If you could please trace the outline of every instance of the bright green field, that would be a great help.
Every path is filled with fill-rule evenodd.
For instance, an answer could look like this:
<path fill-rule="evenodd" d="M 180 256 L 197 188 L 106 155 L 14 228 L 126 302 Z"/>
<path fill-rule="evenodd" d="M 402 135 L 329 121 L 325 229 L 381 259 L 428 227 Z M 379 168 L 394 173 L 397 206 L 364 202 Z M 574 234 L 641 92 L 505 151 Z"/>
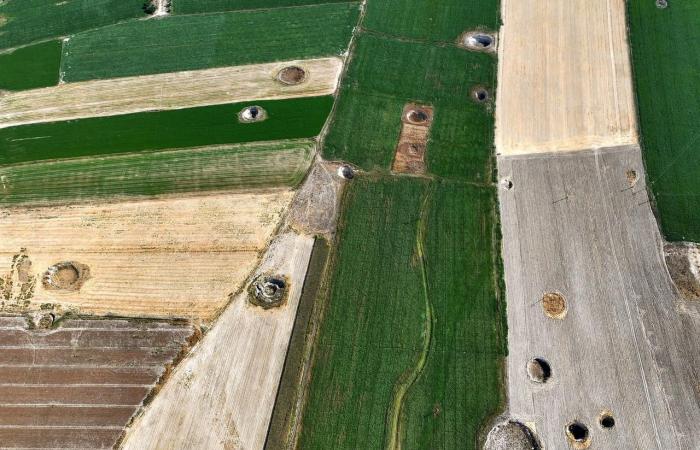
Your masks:
<path fill-rule="evenodd" d="M 333 118 L 333 125 L 325 141 L 324 152 L 325 158 L 346 160 L 367 169 L 388 169 L 393 159 L 401 125 L 401 114 L 404 104 L 412 101 L 430 104 L 434 107 L 434 119 L 426 156 L 429 172 L 445 177 L 484 182 L 490 179 L 494 121 L 489 106 L 475 103 L 470 97 L 470 90 L 475 84 L 494 88 L 496 73 L 496 59 L 489 54 L 469 52 L 457 47 L 405 42 L 363 33 L 358 37 L 348 72 L 342 82 L 342 89 Z"/>
<path fill-rule="evenodd" d="M 0 90 L 21 90 L 52 86 L 57 84 L 59 80 L 59 75 L 62 41 L 54 40 L 18 49 L 10 53 L 0 54 Z"/>
<path fill-rule="evenodd" d="M 672 1 L 666 9 L 658 9 L 653 2 L 632 1 L 627 3 L 638 106 L 643 150 L 648 179 L 656 201 L 656 206 L 662 229 L 666 237 L 671 240 L 687 240 L 700 242 L 700 128 L 698 120 L 700 113 L 700 3 L 696 1 Z"/>
<path fill-rule="evenodd" d="M 304 177 L 315 156 L 315 142 L 310 140 L 229 145 L 179 150 L 93 157 L 31 163 L 0 167 L 0 177 L 3 187 L 0 191 L 0 204 L 32 203 L 37 204 L 73 201 L 85 199 L 148 196 L 186 192 L 199 192 L 241 188 L 288 186 L 295 187 Z"/>
<path fill-rule="evenodd" d="M 366 449 L 383 448 L 393 434 L 390 417 L 398 410 L 398 438 L 406 448 L 475 448 L 477 429 L 502 406 L 500 365 L 505 355 L 505 317 L 496 294 L 496 277 L 499 272 L 494 265 L 494 231 L 495 204 L 493 189 L 404 177 L 362 178 L 353 181 L 344 201 L 329 296 L 317 345 L 299 449 Z M 404 390 L 402 400 L 397 402 L 397 393 Z"/>
<path fill-rule="evenodd" d="M 336 3 L 316 6 L 171 17 L 156 20 L 132 21 L 75 35 L 65 44 L 62 65 L 65 81 L 75 81 L 181 71 L 224 66 L 338 55 L 345 51 L 359 12 L 358 3 Z M 318 31 L 322 23 L 322 32 Z"/>
<path fill-rule="evenodd" d="M 4 0 L 0 2 L 0 23 L 7 22 L 0 27 L 0 49 L 9 48 L 29 44 L 36 41 L 65 36 L 85 30 L 115 23 L 122 20 L 133 18 L 146 17 L 142 9 L 144 0 Z"/>
<path fill-rule="evenodd" d="M 367 5 L 367 14 L 363 25 L 366 29 L 395 36 L 400 36 L 415 39 L 442 42 L 455 42 L 459 36 L 467 30 L 480 29 L 498 30 L 500 21 L 499 8 L 500 0 L 368 0 Z"/>
<path fill-rule="evenodd" d="M 183 148 L 244 142 L 307 138 L 318 135 L 332 106 L 333 98 L 327 96 L 275 101 L 261 101 L 253 103 L 267 110 L 268 117 L 265 121 L 253 123 L 238 123 L 238 112 L 252 103 L 241 103 L 176 110 L 140 113 L 29 125 L 0 129 L 0 165 L 41 160 L 121 153 L 148 150 Z"/>
<path fill-rule="evenodd" d="M 174 14 L 192 14 L 212 12 L 232 11 L 267 8 L 273 8 L 319 4 L 347 2 L 350 0 L 173 0 L 171 12 Z"/>

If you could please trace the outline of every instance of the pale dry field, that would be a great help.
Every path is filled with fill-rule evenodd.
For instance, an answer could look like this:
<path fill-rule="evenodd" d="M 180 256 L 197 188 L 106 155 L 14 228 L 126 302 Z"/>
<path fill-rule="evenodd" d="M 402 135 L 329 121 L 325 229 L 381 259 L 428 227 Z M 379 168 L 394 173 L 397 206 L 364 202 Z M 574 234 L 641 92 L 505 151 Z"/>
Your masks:
<path fill-rule="evenodd" d="M 265 310 L 249 303 L 247 291 L 242 292 L 222 314 L 212 328 L 179 366 L 153 401 L 127 432 L 123 448 L 140 450 L 193 448 L 200 449 L 262 449 L 264 444 L 301 292 L 314 241 L 312 237 L 285 232 L 274 240 L 256 273 L 287 275 L 289 281 L 287 301 L 281 307 Z"/>
<path fill-rule="evenodd" d="M 637 143 L 636 119 L 626 33 L 625 0 L 502 0 L 502 25 L 499 36 L 499 68 L 496 116 L 496 146 L 498 154 L 505 155 L 545 152 L 557 152 L 624 145 Z"/>
<path fill-rule="evenodd" d="M 343 63 L 340 57 L 288 61 L 133 77 L 62 84 L 53 87 L 10 93 L 0 96 L 0 128 L 26 124 L 125 114 L 145 111 L 175 109 L 258 100 L 270 100 L 329 95 L 335 92 Z M 302 67 L 306 72 L 306 79 L 298 85 L 287 85 L 275 79 L 280 70 L 289 66 Z"/>
<path fill-rule="evenodd" d="M 27 298 L 31 310 L 44 303 L 55 303 L 66 309 L 84 313 L 161 317 L 181 316 L 212 319 L 258 263 L 260 253 L 265 249 L 293 196 L 290 189 L 272 189 L 258 192 L 211 195 L 204 197 L 174 198 L 106 204 L 33 208 L 0 209 L 0 277 L 13 280 L 12 294 L 5 304 L 11 306 Z M 43 275 L 49 266 L 63 261 L 75 261 L 90 266 L 90 277 L 78 291 L 63 291 L 46 288 L 42 282 Z M 21 281 L 18 270 L 12 270 L 13 258 L 22 253 L 32 262 L 28 277 Z M 33 295 L 22 295 L 22 285 L 33 281 L 35 285 Z"/>

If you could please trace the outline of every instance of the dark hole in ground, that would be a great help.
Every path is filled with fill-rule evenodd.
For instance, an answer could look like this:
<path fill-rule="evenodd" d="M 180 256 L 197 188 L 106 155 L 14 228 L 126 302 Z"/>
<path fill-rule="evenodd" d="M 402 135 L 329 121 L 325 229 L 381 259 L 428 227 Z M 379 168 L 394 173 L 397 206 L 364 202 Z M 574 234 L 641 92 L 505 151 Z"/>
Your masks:
<path fill-rule="evenodd" d="M 527 368 L 528 375 L 532 381 L 539 383 L 544 383 L 548 381 L 551 377 L 552 373 L 551 366 L 544 358 L 536 357 L 529 361 Z"/>
<path fill-rule="evenodd" d="M 468 36 L 465 43 L 467 46 L 476 49 L 488 49 L 492 47 L 494 42 L 494 36 L 484 33 L 473 33 Z"/>
<path fill-rule="evenodd" d="M 504 178 L 501 182 L 502 187 L 506 190 L 511 190 L 514 186 L 513 181 L 507 178 Z"/>
<path fill-rule="evenodd" d="M 408 113 L 408 118 L 411 122 L 418 123 L 422 123 L 427 121 L 428 119 L 428 115 L 425 111 L 421 110 L 413 110 Z"/>
<path fill-rule="evenodd" d="M 343 178 L 350 180 L 354 178 L 355 174 L 354 175 L 354 170 L 349 166 L 345 165 L 338 168 L 338 175 L 342 177 Z"/>
<path fill-rule="evenodd" d="M 253 295 L 252 302 L 267 309 L 272 307 L 279 306 L 283 301 L 285 297 L 285 292 L 287 287 L 286 282 L 282 277 L 272 276 L 260 276 L 255 279 L 251 287 L 251 292 Z"/>
<path fill-rule="evenodd" d="M 142 9 L 146 15 L 152 15 L 156 12 L 157 8 L 154 2 L 145 2 L 142 6 Z"/>
<path fill-rule="evenodd" d="M 489 98 L 489 94 L 488 92 L 485 88 L 481 87 L 476 87 L 472 89 L 472 96 L 474 100 L 480 103 L 483 102 L 487 101 Z"/>
<path fill-rule="evenodd" d="M 257 107 L 252 107 L 249 109 L 251 117 L 254 119 L 258 117 L 259 113 L 259 111 Z"/>
<path fill-rule="evenodd" d="M 567 433 L 574 441 L 579 442 L 585 442 L 589 437 L 589 431 L 587 426 L 579 422 L 571 422 L 567 427 Z"/>
<path fill-rule="evenodd" d="M 601 416 L 599 421 L 602 428 L 609 429 L 614 427 L 615 425 L 615 420 L 613 416 L 609 413 L 603 413 Z"/>

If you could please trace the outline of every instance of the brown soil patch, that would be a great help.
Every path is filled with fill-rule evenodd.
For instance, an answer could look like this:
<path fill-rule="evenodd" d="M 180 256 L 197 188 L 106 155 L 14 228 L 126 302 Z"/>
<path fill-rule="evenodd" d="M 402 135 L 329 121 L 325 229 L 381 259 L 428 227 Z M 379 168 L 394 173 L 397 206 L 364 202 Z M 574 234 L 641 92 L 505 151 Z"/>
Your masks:
<path fill-rule="evenodd" d="M 433 108 L 425 105 L 407 104 L 404 108 L 402 114 L 402 126 L 396 150 L 394 161 L 392 165 L 392 171 L 397 173 L 422 174 L 426 172 L 425 159 L 425 155 L 429 134 L 433 119 Z"/>
<path fill-rule="evenodd" d="M 90 278 L 90 271 L 88 266 L 74 261 L 62 262 L 49 267 L 44 276 L 43 281 L 44 286 L 48 289 L 53 289 L 71 291 L 75 291 L 79 290 L 83 283 Z"/>
<path fill-rule="evenodd" d="M 290 66 L 282 69 L 278 74 L 277 79 L 284 84 L 291 85 L 295 85 L 304 82 L 306 78 L 306 74 L 305 70 L 300 67 L 296 66 Z"/>
<path fill-rule="evenodd" d="M 549 293 L 545 293 L 542 298 L 542 303 L 543 309 L 546 315 L 551 318 L 558 319 L 562 319 L 566 316 L 567 310 L 566 300 L 562 294 L 555 292 L 551 292 Z"/>
<path fill-rule="evenodd" d="M 627 181 L 630 186 L 634 186 L 637 183 L 638 179 L 638 175 L 636 171 L 631 169 L 626 171 L 626 175 Z"/>
<path fill-rule="evenodd" d="M 664 247 L 665 259 L 669 273 L 681 297 L 687 300 L 700 300 L 700 279 L 698 275 L 700 272 L 700 250 L 696 247 L 690 244 L 684 244 L 668 244 Z"/>

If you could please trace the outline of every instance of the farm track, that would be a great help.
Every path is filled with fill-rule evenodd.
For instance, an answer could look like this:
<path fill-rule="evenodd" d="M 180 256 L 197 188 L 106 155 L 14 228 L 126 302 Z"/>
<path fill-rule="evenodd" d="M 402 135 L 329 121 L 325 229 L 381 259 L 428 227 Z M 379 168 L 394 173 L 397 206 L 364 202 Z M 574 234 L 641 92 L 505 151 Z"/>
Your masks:
<path fill-rule="evenodd" d="M 402 376 L 396 387 L 396 391 L 388 412 L 388 440 L 387 449 L 398 450 L 402 449 L 401 417 L 404 406 L 404 400 L 411 388 L 422 374 L 426 364 L 431 345 L 434 322 L 433 307 L 429 297 L 425 252 L 424 247 L 426 230 L 428 219 L 428 212 L 432 195 L 432 188 L 429 188 L 422 203 L 420 217 L 418 223 L 416 237 L 416 252 L 420 267 L 422 288 L 425 305 L 425 325 L 423 333 L 423 345 L 415 366 Z M 405 382 L 400 380 L 406 378 Z"/>

